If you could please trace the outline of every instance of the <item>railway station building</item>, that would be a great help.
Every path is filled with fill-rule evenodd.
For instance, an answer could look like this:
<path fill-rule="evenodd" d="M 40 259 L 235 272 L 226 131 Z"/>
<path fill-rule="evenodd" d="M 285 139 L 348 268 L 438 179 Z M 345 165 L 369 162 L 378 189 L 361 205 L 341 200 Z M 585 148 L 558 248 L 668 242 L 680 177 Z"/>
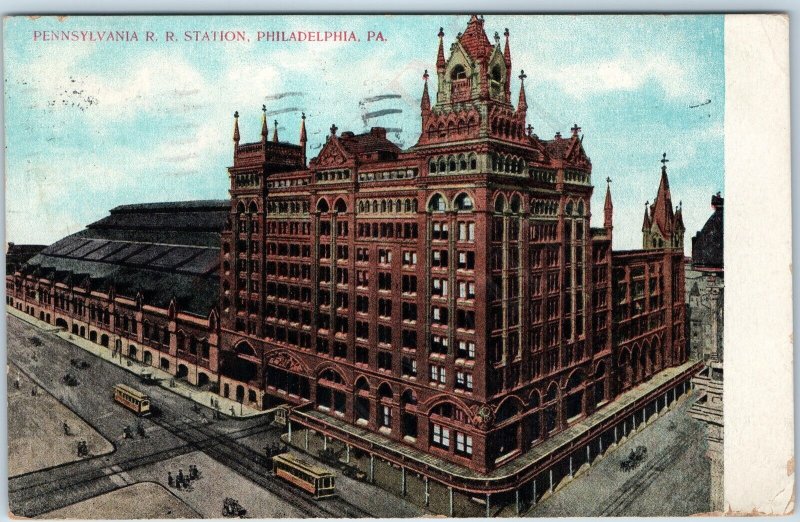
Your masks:
<path fill-rule="evenodd" d="M 300 119 L 298 144 L 280 140 L 275 126 L 271 137 L 264 106 L 261 133 L 256 141 L 243 142 L 235 113 L 229 200 L 133 205 L 113 208 L 109 216 L 50 246 L 7 277 L 7 304 L 133 359 L 165 369 L 197 385 L 258 408 L 288 405 L 291 443 L 307 446 L 309 433 L 341 449 L 348 463 L 352 452 L 369 456 L 370 480 L 377 459 L 401 474 L 402 494 L 407 495 L 416 476 L 429 506 L 432 486 L 446 488 L 452 515 L 454 493 L 482 499 L 489 514 L 493 496 L 530 503 L 656 416 L 685 392 L 694 366 L 686 349 L 682 215 L 672 203 L 666 161 L 653 169 L 654 204 L 645 207 L 642 250 L 614 251 L 612 184 L 606 183 L 601 227 L 591 227 L 592 166 L 578 126 L 547 139 L 536 135 L 530 122 L 524 73 L 513 70 L 510 33 L 489 42 L 482 17 L 475 16 L 445 50 L 445 33 L 439 30 L 435 67 L 422 76 L 419 142 L 403 151 L 378 126 L 359 134 L 332 127 L 319 155 L 307 160 L 306 116 Z M 512 101 L 511 84 L 520 81 L 519 97 Z"/>

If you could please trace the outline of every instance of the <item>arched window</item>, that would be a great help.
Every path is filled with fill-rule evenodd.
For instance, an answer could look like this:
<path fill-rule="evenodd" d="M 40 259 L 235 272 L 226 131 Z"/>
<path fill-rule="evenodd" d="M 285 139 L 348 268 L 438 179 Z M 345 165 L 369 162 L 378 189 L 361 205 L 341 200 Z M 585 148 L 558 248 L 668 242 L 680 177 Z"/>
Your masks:
<path fill-rule="evenodd" d="M 466 79 L 467 76 L 465 68 L 459 64 L 454 67 L 451 73 L 451 80 L 457 80 Z"/>
<path fill-rule="evenodd" d="M 495 212 L 497 212 L 501 213 L 505 210 L 506 204 L 506 200 L 504 195 L 500 193 L 495 200 L 494 206 Z"/>
<path fill-rule="evenodd" d="M 318 201 L 317 206 L 317 211 L 324 213 L 330 212 L 329 211 L 329 206 L 327 201 L 323 198 L 322 198 Z"/>
<path fill-rule="evenodd" d="M 335 203 L 335 210 L 340 213 L 346 213 L 347 211 L 347 205 L 343 199 L 339 198 Z"/>
<path fill-rule="evenodd" d="M 250 356 L 255 356 L 256 354 L 255 350 L 245 340 L 236 345 L 235 349 L 235 353 Z"/>
<path fill-rule="evenodd" d="M 429 166 L 429 172 L 432 173 L 436 173 L 437 171 L 437 166 L 435 160 L 431 160 Z"/>
<path fill-rule="evenodd" d="M 450 156 L 448 159 L 448 172 L 452 172 L 456 171 L 456 161 L 454 157 Z"/>
<path fill-rule="evenodd" d="M 510 206 L 512 212 L 515 213 L 519 213 L 521 210 L 521 199 L 519 195 L 518 194 L 514 194 L 511 199 Z"/>
<path fill-rule="evenodd" d="M 378 391 L 378 398 L 386 398 L 391 399 L 393 396 L 393 392 L 389 384 L 384 382 L 379 386 Z"/>
<path fill-rule="evenodd" d="M 477 168 L 477 159 L 475 155 L 471 154 L 469 158 L 469 166 L 470 170 L 476 170 Z"/>
<path fill-rule="evenodd" d="M 572 215 L 574 207 L 573 203 L 574 202 L 570 201 L 566 204 L 565 210 L 565 214 L 568 215 Z"/>
<path fill-rule="evenodd" d="M 501 81 L 501 77 L 502 73 L 501 69 L 499 65 L 495 65 L 492 69 L 491 74 L 493 82 L 494 81 L 500 83 Z"/>
<path fill-rule="evenodd" d="M 358 391 L 369 392 L 370 388 L 368 382 L 366 378 L 362 376 L 356 381 L 355 387 L 356 391 Z"/>
<path fill-rule="evenodd" d="M 466 170 L 467 168 L 467 162 L 465 157 L 463 154 L 458 156 L 458 169 L 461 170 Z"/>
<path fill-rule="evenodd" d="M 431 212 L 443 212 L 447 210 L 447 205 L 445 200 L 442 195 L 437 193 L 430 200 L 428 206 L 428 210 Z"/>
<path fill-rule="evenodd" d="M 258 212 L 258 208 L 256 203 L 253 200 L 249 205 L 249 213 L 254 214 L 255 214 Z"/>
<path fill-rule="evenodd" d="M 473 210 L 474 206 L 473 202 L 470 196 L 466 193 L 460 193 L 456 198 L 454 204 L 456 210 L 463 211 L 469 211 Z"/>
<path fill-rule="evenodd" d="M 583 216 L 584 214 L 584 204 L 582 200 L 578 202 L 577 209 L 577 213 L 579 216 Z"/>

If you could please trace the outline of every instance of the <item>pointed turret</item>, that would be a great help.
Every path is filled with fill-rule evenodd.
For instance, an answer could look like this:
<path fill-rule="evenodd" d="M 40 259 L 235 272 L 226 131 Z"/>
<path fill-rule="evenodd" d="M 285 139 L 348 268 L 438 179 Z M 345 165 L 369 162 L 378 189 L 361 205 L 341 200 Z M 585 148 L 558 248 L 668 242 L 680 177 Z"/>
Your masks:
<path fill-rule="evenodd" d="M 642 228 L 642 232 L 649 232 L 652 224 L 650 219 L 649 206 L 649 201 L 646 201 L 645 204 L 644 218 Z"/>
<path fill-rule="evenodd" d="M 427 114 L 430 110 L 430 100 L 428 87 L 428 83 L 429 75 L 426 68 L 423 75 L 424 84 L 422 97 L 421 102 L 421 110 L 423 114 Z"/>
<path fill-rule="evenodd" d="M 262 142 L 266 142 L 267 141 L 268 133 L 268 129 L 266 117 L 266 106 L 262 104 L 262 125 L 261 132 Z"/>
<path fill-rule="evenodd" d="M 521 74 L 519 76 L 521 83 L 517 111 L 521 113 L 526 113 L 528 108 L 526 99 L 526 95 L 524 85 L 524 81 L 527 76 L 523 70 L 521 70 Z"/>
<path fill-rule="evenodd" d="M 299 140 L 302 148 L 302 163 L 305 168 L 306 165 L 306 158 L 307 138 L 307 134 L 306 130 L 305 121 L 306 117 L 304 111 L 301 115 L 301 123 L 300 136 Z"/>
<path fill-rule="evenodd" d="M 279 139 L 278 138 L 278 124 L 277 120 L 274 120 L 274 125 L 272 141 L 276 143 L 278 143 Z"/>
<path fill-rule="evenodd" d="M 607 189 L 605 197 L 604 210 L 604 228 L 607 230 L 611 230 L 613 227 L 613 204 L 610 189 L 611 178 L 609 176 L 607 179 Z"/>
<path fill-rule="evenodd" d="M 661 172 L 661 177 L 657 196 L 654 204 L 652 220 L 666 240 L 670 237 L 673 229 L 674 217 L 674 213 L 671 198 L 666 164 L 669 160 L 666 157 L 666 153 L 664 153 L 661 160 L 662 165 Z"/>
<path fill-rule="evenodd" d="M 504 59 L 506 66 L 506 73 L 504 94 L 507 102 L 511 103 L 511 70 L 512 72 L 511 63 L 511 56 L 509 40 L 510 33 L 507 27 L 504 31 L 505 40 L 504 51 L 503 50 Z"/>
<path fill-rule="evenodd" d="M 441 26 L 438 35 L 439 39 L 439 43 L 437 59 L 437 71 L 443 74 L 446 66 L 443 42 L 443 38 L 445 34 Z"/>
<path fill-rule="evenodd" d="M 505 63 L 510 70 L 511 64 L 511 57 L 509 39 L 510 33 L 507 27 L 504 32 L 505 39 L 504 52 L 503 52 Z"/>
<path fill-rule="evenodd" d="M 234 128 L 233 132 L 234 152 L 234 159 L 238 153 L 238 148 L 240 139 L 240 135 L 238 123 L 238 119 L 239 115 L 238 111 L 235 111 L 234 116 Z"/>

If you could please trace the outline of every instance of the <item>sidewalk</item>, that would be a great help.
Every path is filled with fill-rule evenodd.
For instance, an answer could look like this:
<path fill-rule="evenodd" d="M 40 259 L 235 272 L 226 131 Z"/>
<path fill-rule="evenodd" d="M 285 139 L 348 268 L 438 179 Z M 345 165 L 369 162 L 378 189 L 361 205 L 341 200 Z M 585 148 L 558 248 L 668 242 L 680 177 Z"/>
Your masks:
<path fill-rule="evenodd" d="M 54 333 L 59 337 L 79 347 L 97 357 L 139 376 L 144 372 L 151 374 L 158 386 L 189 399 L 205 407 L 209 407 L 212 397 L 219 403 L 220 413 L 228 417 L 241 418 L 255 417 L 271 413 L 272 410 L 261 411 L 251 407 L 209 391 L 199 389 L 186 382 L 176 378 L 171 374 L 157 367 L 145 365 L 140 362 L 114 355 L 112 350 L 72 334 L 13 308 L 5 306 L 8 313 L 48 333 Z M 174 386 L 170 386 L 170 382 L 174 382 Z M 233 407 L 234 415 L 230 414 Z"/>

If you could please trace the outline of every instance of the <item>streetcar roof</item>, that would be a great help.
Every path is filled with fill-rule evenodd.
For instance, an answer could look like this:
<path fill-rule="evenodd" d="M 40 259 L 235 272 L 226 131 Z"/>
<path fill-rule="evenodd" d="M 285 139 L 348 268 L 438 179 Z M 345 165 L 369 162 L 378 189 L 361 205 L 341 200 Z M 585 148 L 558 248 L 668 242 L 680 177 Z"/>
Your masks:
<path fill-rule="evenodd" d="M 118 384 L 115 386 L 115 390 L 123 391 L 134 397 L 138 399 L 144 400 L 148 399 L 148 396 L 131 387 L 124 384 Z"/>
<path fill-rule="evenodd" d="M 317 477 L 332 476 L 333 474 L 324 468 L 309 463 L 289 453 L 278 455 L 272 458 L 275 461 L 280 461 L 297 468 Z"/>

